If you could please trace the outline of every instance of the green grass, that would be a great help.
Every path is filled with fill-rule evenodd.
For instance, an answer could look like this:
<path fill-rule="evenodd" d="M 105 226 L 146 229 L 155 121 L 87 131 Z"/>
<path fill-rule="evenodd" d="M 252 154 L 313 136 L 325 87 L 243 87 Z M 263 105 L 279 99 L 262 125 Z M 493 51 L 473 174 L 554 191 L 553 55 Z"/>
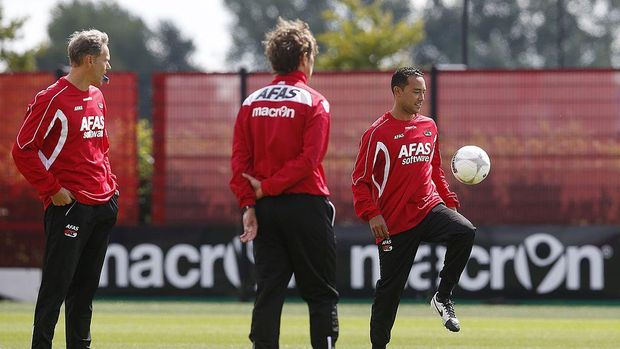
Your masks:
<path fill-rule="evenodd" d="M 538 348 L 542 349 L 555 348 L 597 348 L 620 348 L 620 306 L 542 305 L 482 305 L 458 304 L 456 309 L 462 326 L 461 332 L 456 334 L 448 332 L 426 304 L 402 304 L 393 331 L 390 349 L 403 348 Z M 230 302 L 122 301 L 99 301 L 94 304 L 95 309 L 92 327 L 94 349 L 181 348 L 207 348 L 212 349 L 251 348 L 247 338 L 250 322 L 251 304 Z M 0 349 L 19 349 L 29 347 L 32 322 L 33 304 L 0 302 Z M 340 304 L 340 335 L 337 348 L 347 349 L 370 348 L 368 336 L 370 304 Z M 284 306 L 280 343 L 282 348 L 310 348 L 307 309 L 304 303 L 290 302 Z M 64 319 L 62 315 L 56 330 L 55 348 L 64 348 Z"/>

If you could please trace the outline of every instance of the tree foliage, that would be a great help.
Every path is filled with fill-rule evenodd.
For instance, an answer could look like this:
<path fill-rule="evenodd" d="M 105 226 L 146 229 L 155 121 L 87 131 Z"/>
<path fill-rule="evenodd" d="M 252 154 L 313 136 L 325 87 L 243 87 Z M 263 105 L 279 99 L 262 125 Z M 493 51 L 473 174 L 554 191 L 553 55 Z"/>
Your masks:
<path fill-rule="evenodd" d="M 153 127 L 149 120 L 143 118 L 138 121 L 136 128 L 136 135 L 138 144 L 137 155 L 139 182 L 138 191 L 140 213 L 140 222 L 151 223 L 152 184 L 153 168 L 154 164 L 153 151 Z"/>
<path fill-rule="evenodd" d="M 324 69 L 350 70 L 355 69 L 381 69 L 390 68 L 397 65 L 408 64 L 410 60 L 409 53 L 412 47 L 424 37 L 422 20 L 411 23 L 406 18 L 396 21 L 394 13 L 384 7 L 386 2 L 379 0 L 366 4 L 359 0 L 340 0 L 340 6 L 324 12 L 324 17 L 328 23 L 329 31 L 318 35 L 318 39 L 326 49 L 317 59 L 317 68 Z"/>
<path fill-rule="evenodd" d="M 22 53 L 14 52 L 16 51 L 10 49 L 10 44 L 20 38 L 20 31 L 27 18 L 21 18 L 11 19 L 7 22 L 4 17 L 4 13 L 1 3 L 0 5 L 0 63 L 4 64 L 6 70 L 11 72 L 20 71 L 31 71 L 36 69 L 36 63 L 34 58 L 35 54 L 35 50 L 28 50 Z"/>
<path fill-rule="evenodd" d="M 620 47 L 614 44 L 615 34 L 620 28 L 620 8 L 617 0 L 586 0 L 540 1 L 528 0 L 516 1 L 489 0 L 485 1 L 470 1 L 469 42 L 468 49 L 470 66 L 507 68 L 526 67 L 607 67 L 611 65 L 620 65 Z M 431 0 L 425 8 L 423 16 L 425 20 L 426 39 L 412 51 L 417 62 L 428 64 L 439 63 L 461 63 L 461 39 L 462 1 Z M 560 50 L 559 38 L 562 37 Z"/>
<path fill-rule="evenodd" d="M 232 47 L 228 54 L 229 61 L 238 62 L 251 65 L 251 70 L 265 70 L 270 68 L 264 56 L 264 49 L 262 44 L 265 34 L 275 26 L 278 18 L 293 19 L 298 18 L 308 23 L 314 34 L 325 32 L 326 24 L 321 15 L 328 8 L 329 0 L 256 0 L 252 1 L 242 0 L 226 0 L 225 5 L 232 12 L 235 19 L 231 32 L 232 36 Z"/>
<path fill-rule="evenodd" d="M 129 12 L 114 2 L 96 2 L 75 0 L 68 3 L 59 3 L 52 11 L 51 21 L 47 28 L 50 41 L 37 55 L 37 63 L 40 68 L 46 70 L 56 70 L 59 66 L 68 64 L 67 51 L 67 39 L 71 33 L 80 30 L 95 28 L 106 32 L 109 36 L 109 43 L 112 69 L 118 71 L 131 71 L 136 72 L 139 78 L 139 112 L 142 117 L 150 117 L 151 99 L 151 76 L 154 71 L 189 71 L 197 69 L 188 61 L 194 50 L 194 45 L 192 41 L 181 37 L 180 32 L 172 22 L 166 21 L 160 22 L 158 27 L 153 31 L 138 17 Z"/>
<path fill-rule="evenodd" d="M 194 71 L 198 69 L 190 63 L 191 56 L 195 50 L 195 45 L 191 39 L 183 38 L 179 30 L 173 22 L 166 20 L 160 21 L 154 33 L 155 37 L 153 49 L 158 65 L 158 70 L 183 72 L 184 71 Z"/>
<path fill-rule="evenodd" d="M 224 3 L 232 13 L 235 19 L 231 32 L 233 42 L 227 58 L 232 62 L 236 62 L 246 65 L 250 65 L 252 70 L 265 70 L 270 68 L 264 56 L 264 48 L 262 44 L 265 34 L 275 26 L 278 16 L 287 19 L 294 19 L 298 18 L 308 23 L 312 31 L 317 37 L 321 34 L 332 30 L 337 24 L 324 16 L 325 11 L 336 14 L 347 9 L 348 5 L 341 0 L 258 0 L 254 1 L 236 0 L 229 0 Z M 391 12 L 393 17 L 390 23 L 400 21 L 410 15 L 409 0 L 382 0 L 380 6 L 382 10 Z M 319 51 L 323 52 L 330 49 L 329 44 L 319 40 Z M 360 6 L 372 4 L 377 0 L 359 0 Z"/>

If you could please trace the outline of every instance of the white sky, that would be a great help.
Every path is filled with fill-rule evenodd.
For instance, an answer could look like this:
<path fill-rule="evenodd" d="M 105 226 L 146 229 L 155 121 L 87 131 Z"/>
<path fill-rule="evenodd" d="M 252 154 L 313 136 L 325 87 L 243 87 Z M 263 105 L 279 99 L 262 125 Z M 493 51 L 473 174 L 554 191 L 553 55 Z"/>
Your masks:
<path fill-rule="evenodd" d="M 196 49 L 191 60 L 200 68 L 207 71 L 226 71 L 233 68 L 226 64 L 226 54 L 231 44 L 231 38 L 229 34 L 229 28 L 232 24 L 232 16 L 224 6 L 224 0 L 115 0 L 121 7 L 143 19 L 150 28 L 154 28 L 156 23 L 162 19 L 171 19 L 179 29 L 184 37 L 193 39 Z M 59 2 L 67 3 L 72 0 L 0 0 L 4 11 L 4 19 L 28 16 L 28 18 L 21 31 L 21 37 L 13 47 L 16 50 L 21 51 L 32 48 L 47 40 L 47 26 L 50 20 L 51 9 Z"/>

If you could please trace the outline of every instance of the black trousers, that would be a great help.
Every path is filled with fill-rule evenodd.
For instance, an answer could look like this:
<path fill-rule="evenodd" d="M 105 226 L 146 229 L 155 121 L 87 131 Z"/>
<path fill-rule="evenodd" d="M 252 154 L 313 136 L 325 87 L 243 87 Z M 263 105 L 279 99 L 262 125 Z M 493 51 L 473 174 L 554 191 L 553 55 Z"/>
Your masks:
<path fill-rule="evenodd" d="M 86 205 L 77 202 L 64 206 L 49 205 L 45 213 L 45 225 L 46 243 L 42 277 L 35 310 L 32 348 L 51 348 L 55 328 L 63 300 L 65 304 L 66 349 L 90 348 L 91 337 L 90 328 L 92 313 L 92 301 L 98 284 L 111 230 L 116 222 L 118 211 L 118 203 L 116 194 L 108 203 L 94 206 Z"/>
<path fill-rule="evenodd" d="M 337 310 L 338 294 L 336 287 L 336 250 L 333 223 L 335 212 L 333 205 L 325 197 L 299 194 L 263 198 L 257 202 L 256 209 L 258 224 L 258 232 L 254 242 L 254 251 L 257 285 L 257 292 L 252 317 L 251 331 L 249 336 L 254 345 L 253 349 L 279 349 L 280 319 L 288 284 L 293 273 L 302 298 L 307 302 L 309 310 L 311 343 L 313 348 L 333 348 L 339 333 Z"/>
<path fill-rule="evenodd" d="M 380 278 L 377 282 L 370 324 L 370 335 L 373 348 L 385 348 L 391 337 L 391 330 L 395 320 L 399 303 L 420 242 L 446 243 L 447 247 L 443 269 L 440 273 L 440 278 L 453 285 L 457 284 L 469 258 L 473 245 L 476 228 L 462 215 L 441 204 L 433 208 L 419 225 L 405 232 L 392 236 L 392 251 L 384 251 L 379 245 L 380 273 Z"/>

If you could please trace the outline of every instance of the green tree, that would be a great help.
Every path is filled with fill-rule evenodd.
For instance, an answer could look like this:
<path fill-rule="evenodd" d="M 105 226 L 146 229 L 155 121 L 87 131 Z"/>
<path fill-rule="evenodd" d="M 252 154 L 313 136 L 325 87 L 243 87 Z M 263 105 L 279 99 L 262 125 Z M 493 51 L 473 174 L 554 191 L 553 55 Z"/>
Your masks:
<path fill-rule="evenodd" d="M 131 71 L 136 72 L 139 78 L 139 114 L 143 117 L 150 117 L 151 103 L 151 74 L 157 70 L 163 71 L 196 70 L 188 61 L 194 48 L 193 41 L 181 38 L 179 31 L 172 22 L 165 21 L 161 23 L 155 31 L 150 30 L 143 21 L 114 2 L 96 2 L 75 0 L 71 2 L 58 4 L 52 11 L 51 21 L 48 27 L 50 42 L 37 54 L 37 63 L 40 68 L 46 70 L 55 70 L 60 66 L 68 64 L 66 48 L 67 37 L 75 31 L 92 28 L 96 28 L 107 33 L 110 38 L 109 46 L 111 53 L 111 61 L 112 69 L 118 71 Z"/>
<path fill-rule="evenodd" d="M 294 19 L 298 18 L 308 23 L 313 33 L 317 34 L 326 30 L 326 24 L 320 13 L 328 9 L 329 0 L 299 0 L 295 1 L 285 0 L 257 0 L 253 1 L 241 0 L 226 0 L 224 5 L 233 13 L 235 20 L 231 31 L 232 37 L 232 47 L 228 54 L 228 60 L 235 62 L 241 62 L 252 66 L 251 70 L 267 70 L 269 66 L 264 56 L 264 49 L 262 45 L 265 34 L 275 26 L 278 16 L 287 19 Z"/>
<path fill-rule="evenodd" d="M 550 1 L 518 1 L 488 0 L 486 1 L 470 1 L 469 45 L 468 50 L 470 67 L 492 67 L 505 68 L 528 67 L 558 67 L 562 61 L 565 67 L 608 67 L 620 58 L 620 48 L 614 45 L 614 34 L 620 27 L 620 8 L 617 0 L 563 0 L 563 11 L 558 11 L 558 0 Z M 427 36 L 425 40 L 413 50 L 415 60 L 424 64 L 447 63 L 461 63 L 461 39 L 462 1 L 433 0 L 428 2 L 423 12 Z M 561 51 L 557 48 L 561 31 L 560 27 L 564 32 Z M 562 18 L 562 26 L 558 24 L 558 18 Z"/>
<path fill-rule="evenodd" d="M 154 163 L 153 152 L 153 129 L 149 120 L 144 118 L 139 120 L 136 126 L 137 147 L 138 152 L 137 156 L 139 181 L 138 192 L 140 212 L 140 221 L 146 223 L 151 223 L 152 183 L 153 167 Z"/>
<path fill-rule="evenodd" d="M 6 70 L 11 72 L 20 71 L 32 71 L 36 69 L 35 54 L 35 49 L 28 50 L 23 53 L 18 53 L 10 49 L 10 44 L 19 38 L 21 29 L 26 20 L 26 18 L 11 19 L 7 22 L 4 17 L 4 11 L 0 2 L 0 62 L 4 65 Z"/>
<path fill-rule="evenodd" d="M 338 0 L 298 0 L 294 1 L 284 0 L 257 0 L 253 1 L 239 0 L 228 0 L 224 3 L 232 13 L 235 19 L 231 28 L 232 46 L 228 54 L 229 61 L 250 65 L 252 70 L 266 70 L 270 69 L 269 65 L 264 56 L 264 48 L 262 44 L 265 34 L 275 26 L 278 16 L 287 19 L 300 19 L 308 23 L 312 31 L 316 35 L 326 32 L 329 26 L 323 15 L 326 10 L 343 8 L 342 1 Z M 396 22 L 410 15 L 409 0 L 384 0 L 381 5 L 383 9 L 391 11 Z M 319 49 L 322 53 L 326 48 L 323 43 L 319 42 Z M 371 3 L 375 0 L 361 0 L 366 5 Z"/>
<path fill-rule="evenodd" d="M 190 63 L 190 59 L 195 50 L 195 45 L 191 39 L 183 38 L 179 30 L 173 22 L 166 20 L 160 21 L 154 33 L 155 37 L 155 53 L 159 66 L 159 70 L 180 72 L 187 71 L 194 71 L 198 69 Z"/>
<path fill-rule="evenodd" d="M 405 18 L 397 21 L 393 12 L 384 7 L 385 1 L 377 0 L 365 5 L 361 0 L 340 0 L 342 6 L 324 12 L 324 17 L 328 23 L 329 31 L 318 35 L 318 39 L 326 48 L 319 56 L 317 62 L 317 68 L 346 70 L 359 69 L 384 69 L 410 62 L 409 53 L 412 47 L 424 38 L 423 23 L 420 19 L 412 24 Z"/>

